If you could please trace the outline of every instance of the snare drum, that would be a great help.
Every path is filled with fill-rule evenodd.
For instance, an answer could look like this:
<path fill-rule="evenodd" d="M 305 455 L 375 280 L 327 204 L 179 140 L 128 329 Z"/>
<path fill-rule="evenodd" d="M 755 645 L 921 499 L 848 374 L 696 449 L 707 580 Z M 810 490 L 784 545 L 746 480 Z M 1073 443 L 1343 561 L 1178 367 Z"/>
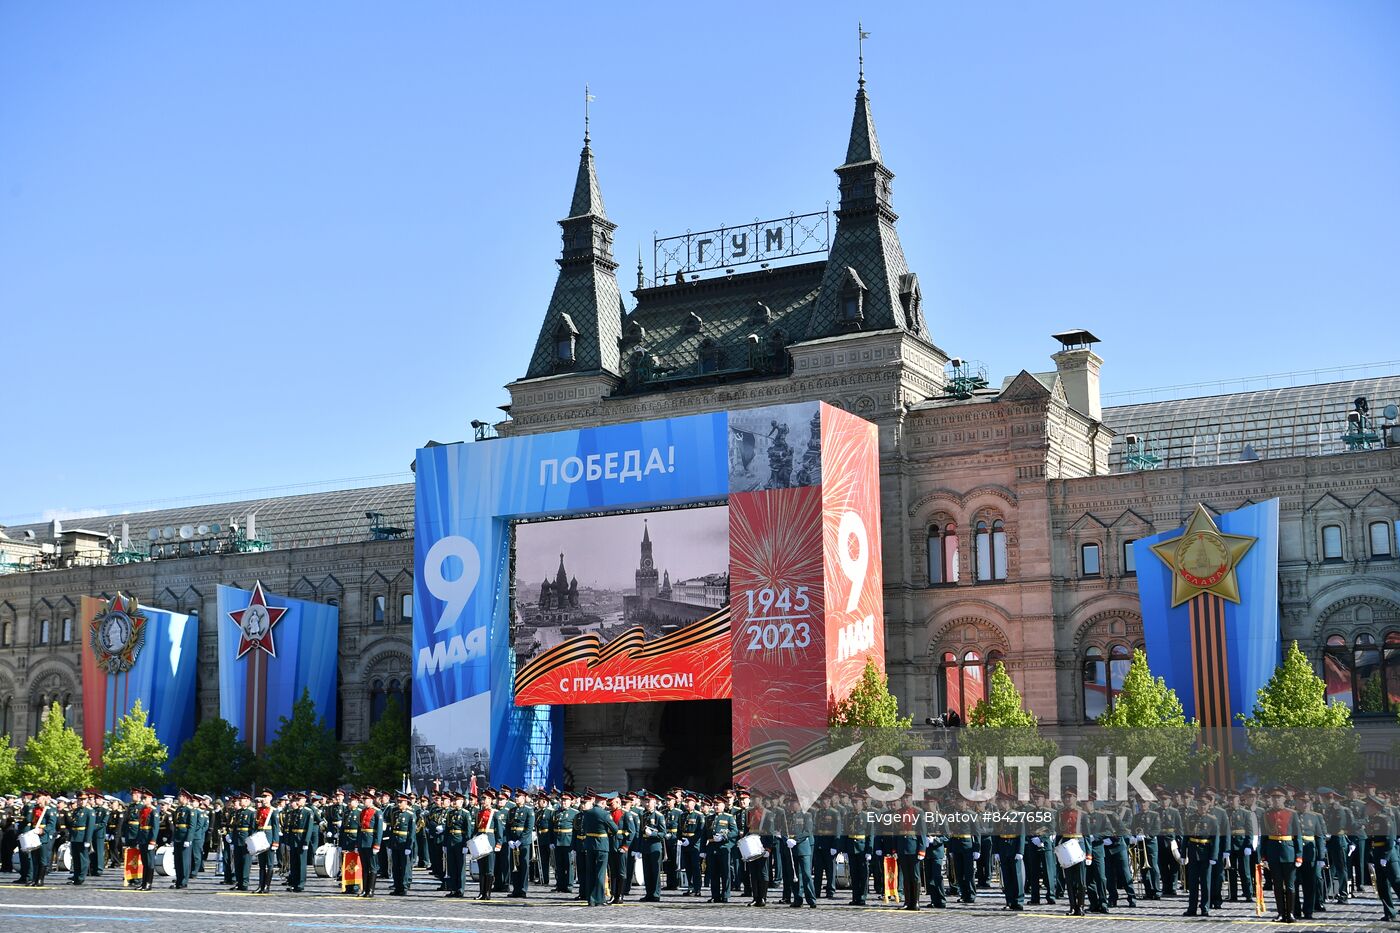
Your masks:
<path fill-rule="evenodd" d="M 19 834 L 19 847 L 22 852 L 30 852 L 40 847 L 40 834 L 32 830 L 28 830 Z"/>
<path fill-rule="evenodd" d="M 494 851 L 494 844 L 491 837 L 487 834 L 483 833 L 475 836 L 470 839 L 468 845 L 468 850 L 470 858 L 474 861 L 490 854 Z"/>
<path fill-rule="evenodd" d="M 64 872 L 71 872 L 73 869 L 73 863 L 70 844 L 66 842 L 59 845 L 58 849 L 55 855 L 55 860 L 58 867 Z"/>
<path fill-rule="evenodd" d="M 256 856 L 270 848 L 270 843 L 265 832 L 260 830 L 248 835 L 246 842 L 246 848 L 250 855 Z"/>
<path fill-rule="evenodd" d="M 1079 839 L 1070 838 L 1055 847 L 1055 854 L 1061 868 L 1067 868 L 1085 861 L 1085 854 Z"/>
<path fill-rule="evenodd" d="M 749 834 L 739 839 L 738 848 L 741 857 L 745 862 L 763 858 L 765 854 L 762 845 L 761 837 L 756 834 Z"/>
<path fill-rule="evenodd" d="M 154 866 L 156 874 L 167 877 L 175 877 L 175 858 L 173 846 L 165 845 L 155 850 Z"/>
<path fill-rule="evenodd" d="M 340 846 L 325 845 L 316 847 L 316 878 L 333 878 L 340 869 Z"/>

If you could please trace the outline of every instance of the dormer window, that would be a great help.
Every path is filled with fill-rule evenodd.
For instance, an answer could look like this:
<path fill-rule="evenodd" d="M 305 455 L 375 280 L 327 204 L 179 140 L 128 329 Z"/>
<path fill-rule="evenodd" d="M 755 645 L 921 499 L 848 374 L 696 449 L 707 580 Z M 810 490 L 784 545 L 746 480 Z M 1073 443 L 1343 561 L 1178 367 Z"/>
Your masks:
<path fill-rule="evenodd" d="M 858 327 L 865 318 L 863 305 L 866 288 L 863 282 L 853 268 L 847 267 L 840 294 L 841 321 L 847 326 Z"/>
<path fill-rule="evenodd" d="M 712 338 L 706 337 L 701 343 L 699 352 L 701 373 L 711 373 L 717 371 L 720 367 L 720 348 Z"/>
<path fill-rule="evenodd" d="M 568 314 L 562 314 L 554 332 L 555 352 L 555 362 L 556 368 L 567 368 L 573 366 L 576 361 L 576 341 L 579 332 Z"/>

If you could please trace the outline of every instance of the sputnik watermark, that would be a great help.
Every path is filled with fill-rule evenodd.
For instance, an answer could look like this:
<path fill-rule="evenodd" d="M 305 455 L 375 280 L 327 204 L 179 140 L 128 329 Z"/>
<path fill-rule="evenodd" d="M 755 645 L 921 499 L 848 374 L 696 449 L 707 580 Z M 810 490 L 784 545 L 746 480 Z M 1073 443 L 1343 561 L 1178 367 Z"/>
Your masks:
<path fill-rule="evenodd" d="M 1099 798 L 1105 800 L 1127 800 L 1133 797 L 1152 802 L 1156 797 L 1142 779 L 1155 760 L 1155 756 L 1143 757 L 1130 768 L 1127 756 L 1099 756 L 1091 761 L 1077 756 L 1059 756 L 1047 762 L 1043 756 L 990 756 L 976 761 L 968 756 L 959 756 L 951 760 L 942 756 L 914 756 L 908 760 L 886 755 L 873 757 L 867 764 L 866 776 L 872 783 L 864 789 L 871 799 L 890 804 L 910 794 L 915 801 L 926 800 L 931 793 L 949 790 L 956 772 L 956 792 L 969 802 L 986 802 L 1005 789 L 1020 802 L 1031 800 L 1034 770 L 1047 769 L 1048 797 L 1058 800 L 1067 786 L 1081 792 L 1091 787 Z M 1012 776 L 1009 785 L 1003 776 Z"/>

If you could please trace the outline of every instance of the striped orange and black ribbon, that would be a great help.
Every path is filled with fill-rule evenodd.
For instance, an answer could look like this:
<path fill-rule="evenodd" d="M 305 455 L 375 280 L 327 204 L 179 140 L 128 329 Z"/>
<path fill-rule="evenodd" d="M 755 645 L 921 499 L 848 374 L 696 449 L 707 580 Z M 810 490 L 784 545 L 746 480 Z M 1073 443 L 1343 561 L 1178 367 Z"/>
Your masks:
<path fill-rule="evenodd" d="M 1191 598 L 1188 603 L 1191 632 L 1191 650 L 1196 718 L 1201 724 L 1204 743 L 1217 752 L 1217 758 L 1209 767 L 1207 773 L 1211 782 L 1224 787 L 1233 782 L 1230 761 L 1232 750 L 1231 728 L 1233 712 L 1230 699 L 1229 669 L 1226 637 L 1224 599 L 1212 593 L 1201 593 Z"/>
<path fill-rule="evenodd" d="M 244 720 L 245 725 L 244 733 L 247 744 L 253 753 L 258 753 L 267 742 L 266 730 L 268 654 L 256 646 L 247 653 Z"/>

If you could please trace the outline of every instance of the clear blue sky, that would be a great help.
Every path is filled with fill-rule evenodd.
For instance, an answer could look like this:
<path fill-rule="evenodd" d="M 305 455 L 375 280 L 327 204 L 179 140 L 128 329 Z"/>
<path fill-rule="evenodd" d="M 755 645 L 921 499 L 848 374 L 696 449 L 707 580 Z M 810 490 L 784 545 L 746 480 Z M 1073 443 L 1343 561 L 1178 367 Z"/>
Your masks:
<path fill-rule="evenodd" d="M 869 86 L 907 254 L 922 283 L 930 328 L 945 351 L 986 362 L 993 377 L 1047 366 L 1055 329 L 1084 325 L 1103 338 L 1105 391 L 1394 358 L 1400 275 L 1400 4 L 1386 0 L 1231 2 L 756 4 L 737 9 L 657 4 L 282 3 L 52 2 L 0 4 L 0 437 L 0 522 L 178 496 L 402 472 L 422 441 L 461 439 L 508 398 L 501 386 L 522 374 L 549 296 L 580 143 L 584 81 L 595 89 L 593 132 L 601 182 L 628 285 L 637 246 L 661 234 L 820 208 L 834 195 L 855 89 L 855 17 L 866 17 Z"/>

